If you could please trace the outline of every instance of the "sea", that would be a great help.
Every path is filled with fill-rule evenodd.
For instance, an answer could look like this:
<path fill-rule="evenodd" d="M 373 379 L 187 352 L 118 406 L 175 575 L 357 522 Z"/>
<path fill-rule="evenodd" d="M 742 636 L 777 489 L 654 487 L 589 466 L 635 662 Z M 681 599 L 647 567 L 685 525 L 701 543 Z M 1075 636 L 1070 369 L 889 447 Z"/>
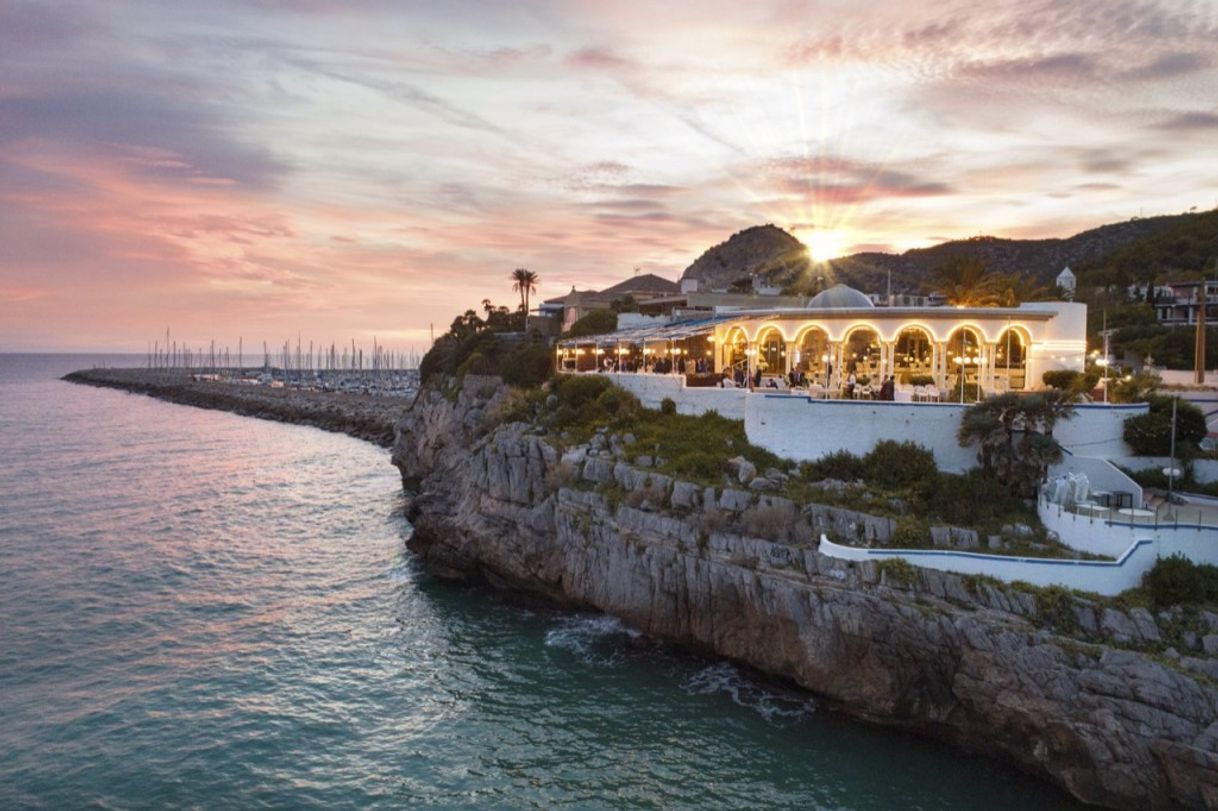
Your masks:
<path fill-rule="evenodd" d="M 348 437 L 59 381 L 73 369 L 140 364 L 138 356 L 0 355 L 0 809 L 724 808 L 875 809 L 1076 809 L 1057 790 L 999 764 L 921 738 L 856 722 L 820 706 L 815 698 L 734 666 L 659 646 L 609 617 L 509 605 L 488 592 L 433 581 L 410 555 L 399 479 L 384 450 Z"/>

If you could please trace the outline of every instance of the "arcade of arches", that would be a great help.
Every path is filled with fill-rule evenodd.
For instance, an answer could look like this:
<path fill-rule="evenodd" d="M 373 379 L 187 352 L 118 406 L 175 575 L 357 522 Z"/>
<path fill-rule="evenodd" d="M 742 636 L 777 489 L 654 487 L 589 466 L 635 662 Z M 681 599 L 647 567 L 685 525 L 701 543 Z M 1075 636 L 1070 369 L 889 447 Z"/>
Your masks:
<path fill-rule="evenodd" d="M 878 382 L 892 375 L 898 384 L 929 385 L 949 389 L 958 384 L 962 373 L 967 384 L 979 384 L 988 391 L 1022 390 L 1026 387 L 1027 339 L 1018 329 L 1006 328 L 996 342 L 987 342 L 977 330 L 967 326 L 957 327 L 945 341 L 938 341 L 922 326 L 905 326 L 892 341 L 885 341 L 872 327 L 860 326 L 851 329 L 843 340 L 834 342 L 824 328 L 808 326 L 789 343 L 778 328 L 763 329 L 755 342 L 750 343 L 742 327 L 729 330 L 719 348 L 720 370 L 732 376 L 738 371 L 751 376 L 759 371 L 764 378 L 801 372 L 808 381 L 828 387 L 839 386 L 852 372 L 857 380 Z"/>

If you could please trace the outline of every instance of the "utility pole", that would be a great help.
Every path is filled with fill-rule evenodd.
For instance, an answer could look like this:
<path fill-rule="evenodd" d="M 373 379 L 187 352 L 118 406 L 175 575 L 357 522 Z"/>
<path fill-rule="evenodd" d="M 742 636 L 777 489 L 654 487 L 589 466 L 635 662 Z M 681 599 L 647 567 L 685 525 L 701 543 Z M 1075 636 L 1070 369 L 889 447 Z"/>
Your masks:
<path fill-rule="evenodd" d="M 1198 306 L 1196 321 L 1194 375 L 1194 382 L 1198 385 L 1204 384 L 1205 378 L 1206 333 L 1207 283 L 1203 275 L 1199 283 L 1197 296 Z"/>

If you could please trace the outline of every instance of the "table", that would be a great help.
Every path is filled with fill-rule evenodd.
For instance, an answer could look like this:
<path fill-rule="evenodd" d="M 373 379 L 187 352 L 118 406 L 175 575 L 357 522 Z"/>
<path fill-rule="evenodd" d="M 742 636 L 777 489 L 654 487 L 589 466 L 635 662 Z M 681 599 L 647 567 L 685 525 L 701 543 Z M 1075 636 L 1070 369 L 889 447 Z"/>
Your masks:
<path fill-rule="evenodd" d="M 1110 508 L 1106 506 L 1098 504 L 1077 504 L 1075 510 L 1082 515 L 1095 516 L 1107 514 Z"/>
<path fill-rule="evenodd" d="M 1132 521 L 1139 519 L 1151 519 L 1156 515 L 1153 511 L 1131 507 L 1129 508 L 1122 508 L 1117 511 L 1120 516 L 1128 518 Z"/>
<path fill-rule="evenodd" d="M 894 392 L 894 400 L 898 402 L 913 402 L 913 392 L 905 390 L 898 390 Z"/>

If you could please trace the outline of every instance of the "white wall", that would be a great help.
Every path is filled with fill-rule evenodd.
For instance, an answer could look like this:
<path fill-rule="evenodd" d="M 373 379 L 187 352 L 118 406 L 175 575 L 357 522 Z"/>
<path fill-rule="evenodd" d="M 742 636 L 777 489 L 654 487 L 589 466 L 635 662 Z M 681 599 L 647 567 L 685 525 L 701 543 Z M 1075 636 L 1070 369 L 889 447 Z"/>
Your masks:
<path fill-rule="evenodd" d="M 1125 420 L 1132 416 L 1147 413 L 1149 406 L 1144 403 L 1130 404 L 1076 404 L 1072 419 L 1059 422 L 1055 428 L 1054 435 L 1063 446 L 1077 456 L 1106 457 L 1127 456 L 1132 450 L 1122 439 Z"/>
<path fill-rule="evenodd" d="M 618 385 L 634 393 L 643 405 L 649 408 L 658 409 L 665 398 L 673 399 L 679 414 L 698 415 L 713 410 L 726 418 L 743 420 L 745 416 L 745 400 L 749 393 L 747 389 L 722 389 L 715 387 L 686 388 L 683 375 L 662 375 L 642 373 L 614 373 L 607 375 Z"/>
<path fill-rule="evenodd" d="M 976 449 L 959 447 L 955 438 L 961 414 L 967 406 L 948 403 L 909 403 L 878 401 L 816 400 L 790 394 L 751 392 L 745 389 L 685 388 L 683 376 L 636 373 L 608 374 L 617 384 L 633 392 L 648 408 L 658 408 L 665 397 L 675 401 L 679 413 L 695 415 L 711 410 L 731 419 L 744 419 L 747 435 L 752 443 L 795 461 L 812 461 L 840 449 L 863 455 L 882 439 L 912 440 L 932 450 L 941 469 L 959 473 L 976 465 Z M 1080 456 L 1126 455 L 1129 451 L 1121 439 L 1124 419 L 1133 414 L 1146 412 L 1146 404 L 1077 406 L 1074 418 L 1058 423 L 1054 435 L 1063 446 Z"/>
<path fill-rule="evenodd" d="M 956 434 L 961 412 L 967 407 L 956 404 L 917 404 L 880 401 L 820 400 L 781 394 L 750 393 L 745 405 L 745 429 L 750 441 L 779 455 L 798 461 L 811 461 L 841 449 L 862 456 L 883 439 L 910 440 L 931 449 L 941 470 L 960 472 L 976 465 L 976 450 L 958 446 Z"/>
<path fill-rule="evenodd" d="M 1155 540 L 1142 539 L 1131 542 L 1116 562 L 1017 557 L 944 550 L 896 550 L 845 546 L 834 543 L 822 535 L 819 549 L 823 554 L 842 559 L 858 561 L 877 561 L 899 558 L 919 567 L 964 574 L 986 575 L 1007 582 L 1022 581 L 1038 586 L 1056 585 L 1111 596 L 1140 585 L 1143 574 L 1153 566 L 1157 558 Z"/>

